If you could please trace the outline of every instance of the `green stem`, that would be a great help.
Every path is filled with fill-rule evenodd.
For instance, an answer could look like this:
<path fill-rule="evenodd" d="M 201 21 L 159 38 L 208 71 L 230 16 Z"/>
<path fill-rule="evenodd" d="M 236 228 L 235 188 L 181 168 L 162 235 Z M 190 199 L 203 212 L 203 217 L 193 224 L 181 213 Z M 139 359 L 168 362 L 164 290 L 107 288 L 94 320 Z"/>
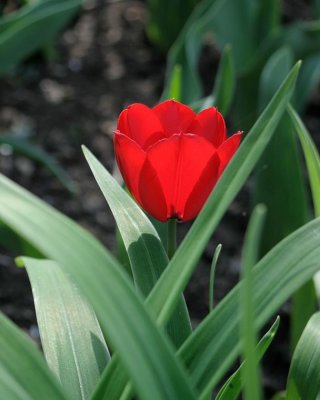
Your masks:
<path fill-rule="evenodd" d="M 176 250 L 176 219 L 169 219 L 167 223 L 167 253 L 170 260 L 173 256 Z"/>

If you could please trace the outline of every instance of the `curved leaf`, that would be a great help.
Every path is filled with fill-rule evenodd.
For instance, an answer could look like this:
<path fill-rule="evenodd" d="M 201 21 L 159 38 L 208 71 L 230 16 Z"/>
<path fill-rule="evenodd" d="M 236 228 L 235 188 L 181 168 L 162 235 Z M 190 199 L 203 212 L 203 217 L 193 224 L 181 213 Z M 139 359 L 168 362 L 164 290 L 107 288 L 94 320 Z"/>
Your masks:
<path fill-rule="evenodd" d="M 49 370 L 42 355 L 37 349 L 32 341 L 2 314 L 0 312 L 0 391 L 2 399 L 11 400 L 41 400 L 45 399 L 56 400 L 68 400 L 68 397 L 63 393 L 62 389 Z"/>
<path fill-rule="evenodd" d="M 49 260 L 39 260 L 25 257 L 17 260 L 19 264 L 25 265 L 31 283 L 42 345 L 48 365 L 57 377 L 71 400 L 89 399 L 109 358 L 108 350 L 98 322 L 94 312 L 77 288 L 63 272 L 57 263 Z"/>

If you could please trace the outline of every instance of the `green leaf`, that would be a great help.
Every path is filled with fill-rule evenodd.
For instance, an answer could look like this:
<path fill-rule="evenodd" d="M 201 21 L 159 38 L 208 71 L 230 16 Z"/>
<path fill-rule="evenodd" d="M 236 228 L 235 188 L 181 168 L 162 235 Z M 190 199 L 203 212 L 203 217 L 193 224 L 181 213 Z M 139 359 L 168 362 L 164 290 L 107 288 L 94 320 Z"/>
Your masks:
<path fill-rule="evenodd" d="M 288 113 L 292 123 L 299 138 L 303 151 L 306 162 L 311 189 L 314 207 L 316 216 L 320 216 L 320 158 L 319 153 L 311 137 L 299 116 L 291 106 L 288 106 Z"/>
<path fill-rule="evenodd" d="M 287 237 L 269 252 L 254 268 L 252 272 L 252 287 L 255 321 L 255 329 L 260 329 L 287 299 L 320 268 L 320 248 L 319 244 L 320 226 L 320 218 L 310 222 Z M 239 305 L 241 284 L 238 284 L 214 309 L 203 321 L 183 345 L 178 354 L 184 362 L 191 376 L 201 394 L 199 399 L 204 400 L 228 370 L 239 355 L 241 348 L 241 338 L 239 334 L 239 326 L 242 316 L 239 312 Z"/>
<path fill-rule="evenodd" d="M 280 42 L 284 45 L 292 49 L 295 55 L 296 59 L 304 59 L 311 55 L 320 50 L 320 19 L 312 21 L 300 21 L 296 22 L 284 27 L 282 34 L 280 38 Z"/>
<path fill-rule="evenodd" d="M 313 400 L 317 400 L 320 392 L 320 366 L 319 362 L 320 352 L 320 313 L 318 312 L 311 317 L 298 343 L 292 359 L 288 379 L 287 393 L 286 400 L 302 400 L 304 399 Z"/>
<path fill-rule="evenodd" d="M 117 226 L 122 236 L 124 244 L 130 260 L 134 281 L 137 287 L 143 295 L 148 295 L 151 290 L 168 263 L 168 258 L 160 239 L 154 227 L 145 214 L 136 203 L 118 184 L 109 173 L 93 155 L 89 150 L 84 147 L 83 151 L 96 180 L 103 194 L 107 201 L 116 220 Z M 191 327 L 187 309 L 182 297 L 177 306 L 176 312 L 170 322 L 169 329 L 170 336 L 177 347 L 182 344 L 191 331 Z"/>
<path fill-rule="evenodd" d="M 220 245 L 219 243 L 215 250 L 212 261 L 210 270 L 209 289 L 209 312 L 211 312 L 213 308 L 214 298 L 214 284 L 215 272 L 217 263 L 222 247 L 221 243 Z"/>
<path fill-rule="evenodd" d="M 320 157 L 311 137 L 299 116 L 291 106 L 288 107 L 288 112 L 291 122 L 297 133 L 301 144 L 306 162 L 310 184 L 315 214 L 318 218 L 320 215 Z M 309 304 L 305 302 L 310 298 L 310 293 L 315 289 L 311 287 L 301 299 L 300 314 L 305 315 L 305 310 L 309 308 Z M 314 278 L 314 283 L 318 298 L 320 298 L 320 276 L 318 272 Z"/>
<path fill-rule="evenodd" d="M 297 81 L 296 90 L 293 99 L 293 104 L 296 109 L 300 112 L 304 110 L 312 96 L 316 90 L 318 86 L 320 79 L 320 55 L 318 51 L 316 54 L 313 54 L 303 60 L 303 64 Z"/>
<path fill-rule="evenodd" d="M 267 206 L 268 212 L 264 227 L 259 254 L 264 254 L 283 238 L 309 220 L 307 194 L 302 169 L 302 165 L 296 139 L 291 122 L 286 113 L 282 118 L 275 134 L 265 151 L 258 165 L 253 192 L 253 204 L 263 203 Z M 260 88 L 260 104 L 264 105 L 278 86 L 281 80 L 289 70 L 292 62 L 292 55 L 290 50 L 284 47 L 272 55 L 262 72 Z M 315 301 L 314 289 L 308 285 L 294 295 L 291 319 L 292 323 L 291 334 L 291 346 L 294 347 L 307 321 L 314 311 Z"/>
<path fill-rule="evenodd" d="M 0 391 L 2 399 L 11 400 L 41 400 L 45 399 L 56 400 L 68 400 L 68 397 L 63 393 L 62 389 L 49 370 L 42 355 L 37 349 L 32 341 L 2 314 L 0 312 Z"/>
<path fill-rule="evenodd" d="M 78 0 L 59 1 L 55 0 L 47 0 L 33 5 L 22 7 L 22 9 L 5 17 L 0 20 L 0 57 L 1 61 L 0 68 L 0 76 L 8 73 L 11 69 L 30 55 L 36 50 L 47 44 L 66 24 L 78 11 L 82 1 Z"/>
<path fill-rule="evenodd" d="M 223 114 L 227 114 L 233 99 L 235 88 L 236 81 L 235 72 L 235 67 L 234 65 L 231 46 L 226 46 L 223 51 L 219 66 L 218 72 L 215 80 L 214 89 L 212 97 L 215 99 L 215 105 L 219 110 Z"/>
<path fill-rule="evenodd" d="M 185 399 L 196 399 L 186 374 L 164 334 L 158 330 L 144 306 L 140 295 L 136 293 L 128 277 L 119 264 L 104 248 L 95 238 L 72 221 L 8 179 L 0 174 L 0 219 L 39 249 L 46 257 L 57 262 L 65 272 L 69 274 L 94 308 L 104 333 L 119 357 L 134 385 L 137 394 L 142 400 Z"/>
<path fill-rule="evenodd" d="M 13 135 L 7 136 L 0 136 L 0 144 L 6 144 L 12 147 L 13 151 L 21 154 L 43 165 L 51 172 L 55 175 L 62 184 L 69 192 L 74 194 L 76 192 L 76 188 L 74 182 L 62 167 L 58 163 L 56 159 L 46 152 L 39 147 L 31 143 L 25 138 L 15 137 Z"/>
<path fill-rule="evenodd" d="M 299 62 L 292 70 L 254 126 L 248 134 L 223 174 L 196 220 L 166 269 L 163 273 L 147 299 L 147 303 L 153 315 L 157 318 L 157 322 L 163 326 L 172 314 L 177 300 L 188 282 L 207 243 L 227 208 L 240 189 L 252 170 L 259 157 L 270 139 L 279 119 L 288 103 L 293 90 L 299 67 Z M 111 393 L 116 393 L 120 385 L 110 378 L 117 367 L 117 362 L 111 361 L 108 367 L 109 372 L 103 376 L 98 390 L 103 393 L 106 384 Z M 214 328 L 210 327 L 210 338 L 218 325 Z M 237 310 L 237 302 L 232 305 Z M 211 379 L 212 369 L 208 370 Z M 230 330 L 224 325 L 226 332 Z M 216 343 L 220 343 L 220 338 Z M 218 368 L 215 363 L 214 368 Z M 218 321 L 222 324 L 223 320 Z M 225 334 L 220 336 L 224 338 Z"/>
<path fill-rule="evenodd" d="M 242 371 L 246 362 L 245 360 L 238 369 L 233 373 L 220 390 L 215 400 L 236 400 L 240 394 L 243 386 Z M 257 349 L 257 353 L 259 360 L 261 359 L 269 347 L 273 340 L 277 332 L 279 325 L 280 318 L 278 316 L 276 320 L 266 334 L 262 337 L 258 344 Z"/>
<path fill-rule="evenodd" d="M 181 99 L 181 89 L 182 91 L 181 84 L 181 66 L 179 65 L 175 65 L 172 72 L 170 79 L 169 89 L 168 94 L 168 99 L 174 99 L 178 101 L 182 100 Z"/>
<path fill-rule="evenodd" d="M 31 282 L 42 346 L 48 365 L 60 382 L 71 400 L 89 399 L 109 359 L 108 350 L 98 322 L 93 310 L 73 283 L 55 262 L 48 260 L 40 260 L 29 258 L 18 258 L 19 265 L 25 265 Z"/>
<path fill-rule="evenodd" d="M 255 327 L 255 318 L 254 311 L 255 305 L 253 301 L 253 273 L 252 269 L 258 260 L 259 246 L 263 224 L 266 212 L 264 205 L 257 205 L 254 210 L 249 222 L 249 225 L 245 237 L 242 259 L 242 284 L 240 296 L 240 306 L 242 310 L 242 319 L 240 325 L 240 332 L 243 339 L 243 358 L 246 362 L 243 368 L 244 392 L 244 398 L 247 400 L 257 400 L 261 399 L 260 371 L 258 361 L 258 355 L 256 351 L 257 333 Z"/>

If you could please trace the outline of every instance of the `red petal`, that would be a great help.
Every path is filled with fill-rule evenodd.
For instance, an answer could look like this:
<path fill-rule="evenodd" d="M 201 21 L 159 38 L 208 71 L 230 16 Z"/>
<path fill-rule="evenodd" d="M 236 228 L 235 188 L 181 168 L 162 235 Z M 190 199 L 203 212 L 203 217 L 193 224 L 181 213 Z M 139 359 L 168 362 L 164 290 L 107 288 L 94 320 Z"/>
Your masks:
<path fill-rule="evenodd" d="M 222 174 L 225 168 L 231 159 L 238 148 L 241 140 L 242 132 L 239 131 L 226 140 L 217 150 L 218 155 L 220 159 L 219 173 L 219 177 Z"/>
<path fill-rule="evenodd" d="M 202 136 L 206 138 L 217 148 L 226 140 L 226 128 L 224 119 L 215 107 L 212 107 L 202 111 L 197 115 L 195 119 L 188 128 L 189 132 Z"/>
<path fill-rule="evenodd" d="M 117 130 L 123 134 L 128 135 L 130 138 L 129 128 L 127 119 L 128 109 L 124 109 L 120 114 L 117 125 Z"/>
<path fill-rule="evenodd" d="M 192 121 L 196 116 L 192 109 L 185 105 L 176 101 L 172 100 L 168 100 L 159 104 L 153 108 L 154 113 L 156 114 L 161 122 L 163 129 L 165 133 L 168 137 L 173 134 L 177 133 L 188 132 L 186 130 Z"/>
<path fill-rule="evenodd" d="M 164 196 L 163 190 L 160 183 L 157 172 L 150 163 L 147 158 L 143 166 L 140 176 L 139 186 L 140 202 L 141 206 L 151 215 L 155 218 L 163 222 L 167 220 L 168 213 L 166 200 Z"/>
<path fill-rule="evenodd" d="M 219 177 L 218 173 L 219 167 L 219 158 L 216 152 L 209 160 L 193 190 L 188 199 L 186 203 L 184 211 L 183 220 L 186 221 L 193 219 L 198 215 L 214 187 Z"/>
<path fill-rule="evenodd" d="M 118 125 L 118 130 L 122 133 L 126 134 L 133 140 L 139 144 L 142 148 L 146 147 L 160 139 L 165 137 L 160 121 L 150 108 L 142 104 L 137 103 L 130 106 L 120 114 Z M 124 129 L 125 131 L 120 130 Z"/>
<path fill-rule="evenodd" d="M 186 134 L 184 135 L 174 135 L 167 139 L 160 141 L 148 150 L 146 162 L 140 176 L 140 183 L 146 185 L 151 176 L 158 179 L 161 188 L 165 199 L 167 211 L 167 218 L 178 218 L 184 221 L 184 212 L 185 206 L 192 192 L 208 163 L 215 153 L 215 148 L 205 139 L 196 135 Z M 150 188 L 149 201 L 154 197 L 154 202 L 157 202 L 158 191 L 154 194 Z M 140 188 L 141 201 L 145 203 L 144 193 Z M 216 177 L 214 172 L 211 179 L 215 183 Z M 208 190 L 201 186 L 200 190 Z M 207 179 L 203 182 L 207 185 Z M 209 191 L 213 188 L 211 186 Z"/>
<path fill-rule="evenodd" d="M 123 178 L 125 183 L 129 190 L 139 203 L 140 202 L 139 189 L 139 178 L 140 172 L 142 168 L 146 158 L 146 153 L 132 140 L 126 136 L 118 132 L 116 132 L 114 136 L 114 145 L 116 158 L 118 166 Z"/>

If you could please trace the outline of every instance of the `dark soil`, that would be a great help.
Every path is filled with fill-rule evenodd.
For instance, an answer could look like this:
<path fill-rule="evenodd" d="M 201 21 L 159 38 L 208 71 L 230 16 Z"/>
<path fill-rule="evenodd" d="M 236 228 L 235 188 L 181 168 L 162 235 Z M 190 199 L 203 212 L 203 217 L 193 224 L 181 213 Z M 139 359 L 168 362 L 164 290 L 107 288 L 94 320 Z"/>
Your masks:
<path fill-rule="evenodd" d="M 119 112 L 130 103 L 137 102 L 153 105 L 158 101 L 163 84 L 165 65 L 165 58 L 147 42 L 144 32 L 147 14 L 143 1 L 112 1 L 92 0 L 87 2 L 82 13 L 61 36 L 56 45 L 56 60 L 49 66 L 44 65 L 42 57 L 38 55 L 18 69 L 15 74 L 0 81 L 0 134 L 11 132 L 30 135 L 30 139 L 55 157 L 71 176 L 77 186 L 77 195 L 72 197 L 51 173 L 28 158 L 14 154 L 8 146 L 0 146 L 0 171 L 69 216 L 90 231 L 110 249 L 114 251 L 114 220 L 93 178 L 80 149 L 81 143 L 89 147 L 110 171 L 114 165 L 112 136 Z M 210 263 L 216 245 L 222 242 L 223 248 L 216 273 L 215 298 L 218 302 L 238 281 L 241 249 L 249 210 L 248 189 L 244 189 L 234 202 L 214 235 L 186 292 L 186 296 L 194 325 L 198 323 L 208 312 L 208 288 Z M 24 270 L 16 268 L 13 261 L 14 254 L 0 247 L 0 309 L 36 339 L 38 334 L 30 286 Z M 281 327 L 265 364 L 264 376 L 267 398 L 277 391 L 284 388 L 288 365 L 288 305 L 281 310 Z M 211 76 L 217 64 L 218 53 L 212 48 L 207 54 L 207 60 L 202 61 L 201 70 Z M 311 109 L 310 126 L 320 126 Z M 189 224 L 180 227 L 180 239 L 184 236 Z"/>

